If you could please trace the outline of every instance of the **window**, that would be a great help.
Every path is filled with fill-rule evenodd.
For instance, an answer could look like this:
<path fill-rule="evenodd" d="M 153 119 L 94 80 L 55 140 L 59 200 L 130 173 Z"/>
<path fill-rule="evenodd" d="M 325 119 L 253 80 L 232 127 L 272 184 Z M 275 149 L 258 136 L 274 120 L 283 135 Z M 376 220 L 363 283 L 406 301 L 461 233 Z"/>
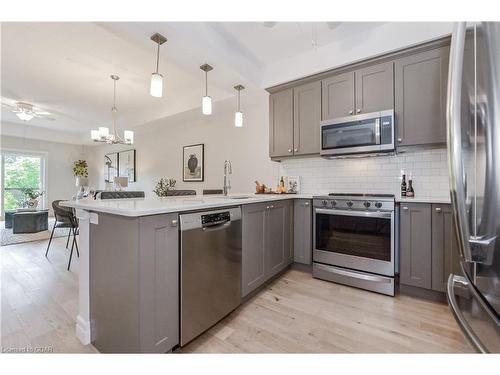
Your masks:
<path fill-rule="evenodd" d="M 44 192 L 43 196 L 39 198 L 39 208 L 45 207 L 45 162 L 46 157 L 44 153 L 23 152 L 3 150 L 1 153 L 1 211 L 3 217 L 4 211 L 23 207 L 28 198 L 27 194 L 29 190 Z"/>

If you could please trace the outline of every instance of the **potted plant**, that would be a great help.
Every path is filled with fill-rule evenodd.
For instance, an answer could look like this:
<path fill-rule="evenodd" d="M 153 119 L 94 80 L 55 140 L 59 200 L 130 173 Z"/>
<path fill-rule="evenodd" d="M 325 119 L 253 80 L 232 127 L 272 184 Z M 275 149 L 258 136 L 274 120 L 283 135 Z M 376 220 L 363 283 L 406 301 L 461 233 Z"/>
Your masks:
<path fill-rule="evenodd" d="M 174 190 L 176 182 L 176 180 L 172 178 L 161 178 L 157 183 L 154 190 L 152 191 L 159 197 L 166 197 L 169 190 Z"/>
<path fill-rule="evenodd" d="M 26 199 L 23 205 L 24 206 L 31 209 L 36 209 L 38 206 L 39 202 L 38 198 L 42 196 L 44 192 L 37 189 L 31 188 L 24 188 L 22 189 L 21 189 L 23 194 L 25 195 Z"/>
<path fill-rule="evenodd" d="M 73 163 L 73 171 L 75 178 L 75 186 L 79 187 L 77 194 L 77 198 L 82 198 L 84 194 L 84 187 L 88 185 L 88 165 L 86 160 L 78 160 Z"/>

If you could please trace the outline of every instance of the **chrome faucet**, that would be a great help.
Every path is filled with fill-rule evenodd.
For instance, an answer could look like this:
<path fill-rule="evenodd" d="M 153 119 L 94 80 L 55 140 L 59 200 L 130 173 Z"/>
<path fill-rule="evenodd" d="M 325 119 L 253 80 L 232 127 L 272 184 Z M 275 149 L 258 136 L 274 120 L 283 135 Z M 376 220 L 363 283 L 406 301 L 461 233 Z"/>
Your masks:
<path fill-rule="evenodd" d="M 224 196 L 227 196 L 228 194 L 228 190 L 232 187 L 230 186 L 230 182 L 228 179 L 228 175 L 231 174 L 232 174 L 232 166 L 230 160 L 225 160 L 224 165 L 224 181 L 223 192 Z"/>

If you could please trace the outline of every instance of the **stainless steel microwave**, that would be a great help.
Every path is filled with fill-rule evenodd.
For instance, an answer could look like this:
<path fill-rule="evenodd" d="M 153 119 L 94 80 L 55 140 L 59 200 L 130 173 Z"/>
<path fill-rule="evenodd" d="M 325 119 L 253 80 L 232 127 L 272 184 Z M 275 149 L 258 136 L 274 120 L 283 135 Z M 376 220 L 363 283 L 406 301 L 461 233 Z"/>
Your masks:
<path fill-rule="evenodd" d="M 344 117 L 320 122 L 321 146 L 320 154 L 323 156 L 333 156 L 349 154 L 373 153 L 389 152 L 395 150 L 394 141 L 395 136 L 394 117 L 394 110 L 385 110 L 387 111 L 376 112 Z"/>

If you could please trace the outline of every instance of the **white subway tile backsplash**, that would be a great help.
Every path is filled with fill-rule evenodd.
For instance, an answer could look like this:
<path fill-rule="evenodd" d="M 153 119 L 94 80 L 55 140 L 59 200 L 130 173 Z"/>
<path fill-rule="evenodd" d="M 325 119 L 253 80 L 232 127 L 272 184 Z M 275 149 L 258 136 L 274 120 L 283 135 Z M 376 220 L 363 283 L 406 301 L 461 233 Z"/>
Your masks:
<path fill-rule="evenodd" d="M 345 159 L 326 159 L 318 157 L 314 158 L 292 159 L 282 160 L 280 167 L 280 174 L 284 176 L 301 176 L 301 192 L 308 194 L 317 194 L 329 192 L 385 193 L 393 193 L 397 196 L 400 192 L 401 170 L 405 172 L 407 176 L 413 176 L 413 185 L 417 196 L 442 198 L 449 195 L 449 190 L 446 149 L 434 149 L 408 152 L 403 154 L 388 156 Z"/>

